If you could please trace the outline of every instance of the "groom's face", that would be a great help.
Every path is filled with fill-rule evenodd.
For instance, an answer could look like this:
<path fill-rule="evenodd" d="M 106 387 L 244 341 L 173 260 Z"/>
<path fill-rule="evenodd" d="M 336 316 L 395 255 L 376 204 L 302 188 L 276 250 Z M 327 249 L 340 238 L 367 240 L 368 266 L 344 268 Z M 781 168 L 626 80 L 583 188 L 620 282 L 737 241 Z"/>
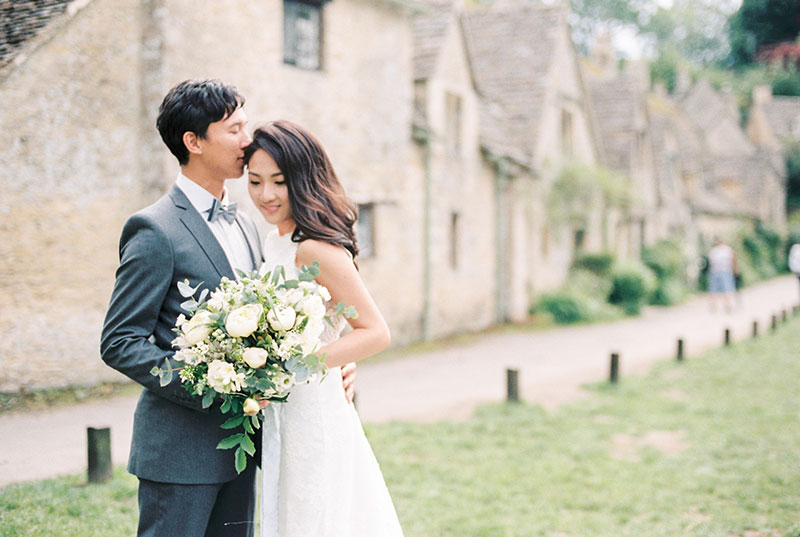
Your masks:
<path fill-rule="evenodd" d="M 227 117 L 219 121 L 211 123 L 207 130 L 205 138 L 197 140 L 202 150 L 202 159 L 206 167 L 216 176 L 220 179 L 236 178 L 242 176 L 244 164 L 243 158 L 244 154 L 244 148 L 248 146 L 252 140 L 247 131 L 247 118 L 241 107 Z"/>

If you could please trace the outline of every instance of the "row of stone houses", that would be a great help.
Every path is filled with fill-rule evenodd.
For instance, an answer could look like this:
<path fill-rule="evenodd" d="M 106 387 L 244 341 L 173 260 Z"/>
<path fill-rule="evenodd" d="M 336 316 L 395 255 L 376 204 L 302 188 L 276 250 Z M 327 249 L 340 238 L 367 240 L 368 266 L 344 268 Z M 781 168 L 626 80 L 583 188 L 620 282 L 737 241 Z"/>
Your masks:
<path fill-rule="evenodd" d="M 0 282 L 6 305 L 0 312 L 1 392 L 118 378 L 98 360 L 98 337 L 117 262 L 116 242 L 126 215 L 160 197 L 174 180 L 178 168 L 153 128 L 158 103 L 171 86 L 186 78 L 215 77 L 235 84 L 248 99 L 245 108 L 252 126 L 281 117 L 306 125 L 324 142 L 349 194 L 360 208 L 361 272 L 391 326 L 396 344 L 484 328 L 496 322 L 524 319 L 537 295 L 562 284 L 577 250 L 608 250 L 631 258 L 659 238 L 676 237 L 696 245 L 699 237 L 729 230 L 743 222 L 759 220 L 779 229 L 783 227 L 783 177 L 777 150 L 749 142 L 722 96 L 702 84 L 675 96 L 649 92 L 647 77 L 635 66 L 621 72 L 602 46 L 592 60 L 579 60 L 571 43 L 567 7 L 509 0 L 482 7 L 463 7 L 461 3 L 412 0 L 226 0 L 200 3 L 183 0 L 28 0 L 0 7 L 0 180 L 4 193 L 0 206 Z M 567 168 L 609 168 L 626 182 L 632 197 L 624 204 L 610 205 L 594 192 L 585 199 L 577 222 L 552 218 L 553 196 Z M 231 181 L 230 191 L 248 207 L 243 181 Z"/>

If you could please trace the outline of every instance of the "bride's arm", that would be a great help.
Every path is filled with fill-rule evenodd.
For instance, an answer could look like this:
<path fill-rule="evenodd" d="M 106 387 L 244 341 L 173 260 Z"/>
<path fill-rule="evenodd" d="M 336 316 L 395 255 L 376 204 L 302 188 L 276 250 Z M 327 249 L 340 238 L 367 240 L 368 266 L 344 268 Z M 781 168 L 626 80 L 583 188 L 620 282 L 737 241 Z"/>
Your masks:
<path fill-rule="evenodd" d="M 348 306 L 354 306 L 359 316 L 355 319 L 347 319 L 353 330 L 320 350 L 325 356 L 325 361 L 328 367 L 335 367 L 358 361 L 378 353 L 390 344 L 390 332 L 388 326 L 363 283 L 347 251 L 338 246 L 315 240 L 304 240 L 298 246 L 296 258 L 297 264 L 310 266 L 315 261 L 319 263 L 320 273 L 316 280 L 329 290 L 333 303 L 343 302 Z"/>

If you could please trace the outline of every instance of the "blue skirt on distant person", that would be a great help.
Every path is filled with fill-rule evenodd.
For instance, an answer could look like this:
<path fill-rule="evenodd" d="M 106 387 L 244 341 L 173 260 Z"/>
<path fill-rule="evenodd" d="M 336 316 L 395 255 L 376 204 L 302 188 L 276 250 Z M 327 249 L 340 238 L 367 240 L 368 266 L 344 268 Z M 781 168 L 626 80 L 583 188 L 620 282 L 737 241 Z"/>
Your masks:
<path fill-rule="evenodd" d="M 711 293 L 731 293 L 735 292 L 735 282 L 733 273 L 728 271 L 722 272 L 712 272 L 709 276 L 709 284 L 708 288 Z"/>

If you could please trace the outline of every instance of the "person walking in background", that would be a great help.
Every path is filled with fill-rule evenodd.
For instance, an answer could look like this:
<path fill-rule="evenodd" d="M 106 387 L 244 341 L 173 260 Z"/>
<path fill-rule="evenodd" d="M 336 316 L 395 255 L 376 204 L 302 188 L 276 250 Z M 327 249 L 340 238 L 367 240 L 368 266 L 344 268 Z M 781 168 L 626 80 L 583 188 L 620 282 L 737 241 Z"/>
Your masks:
<path fill-rule="evenodd" d="M 709 270 L 708 283 L 708 289 L 710 293 L 710 306 L 712 311 L 715 311 L 717 296 L 720 296 L 726 312 L 732 311 L 734 295 L 736 289 L 735 278 L 735 274 L 737 270 L 737 261 L 735 253 L 731 247 L 723 242 L 719 237 L 715 237 L 714 244 L 708 255 Z"/>
<path fill-rule="evenodd" d="M 789 254 L 788 263 L 790 271 L 793 272 L 800 280 L 800 243 L 794 243 L 790 249 Z"/>

